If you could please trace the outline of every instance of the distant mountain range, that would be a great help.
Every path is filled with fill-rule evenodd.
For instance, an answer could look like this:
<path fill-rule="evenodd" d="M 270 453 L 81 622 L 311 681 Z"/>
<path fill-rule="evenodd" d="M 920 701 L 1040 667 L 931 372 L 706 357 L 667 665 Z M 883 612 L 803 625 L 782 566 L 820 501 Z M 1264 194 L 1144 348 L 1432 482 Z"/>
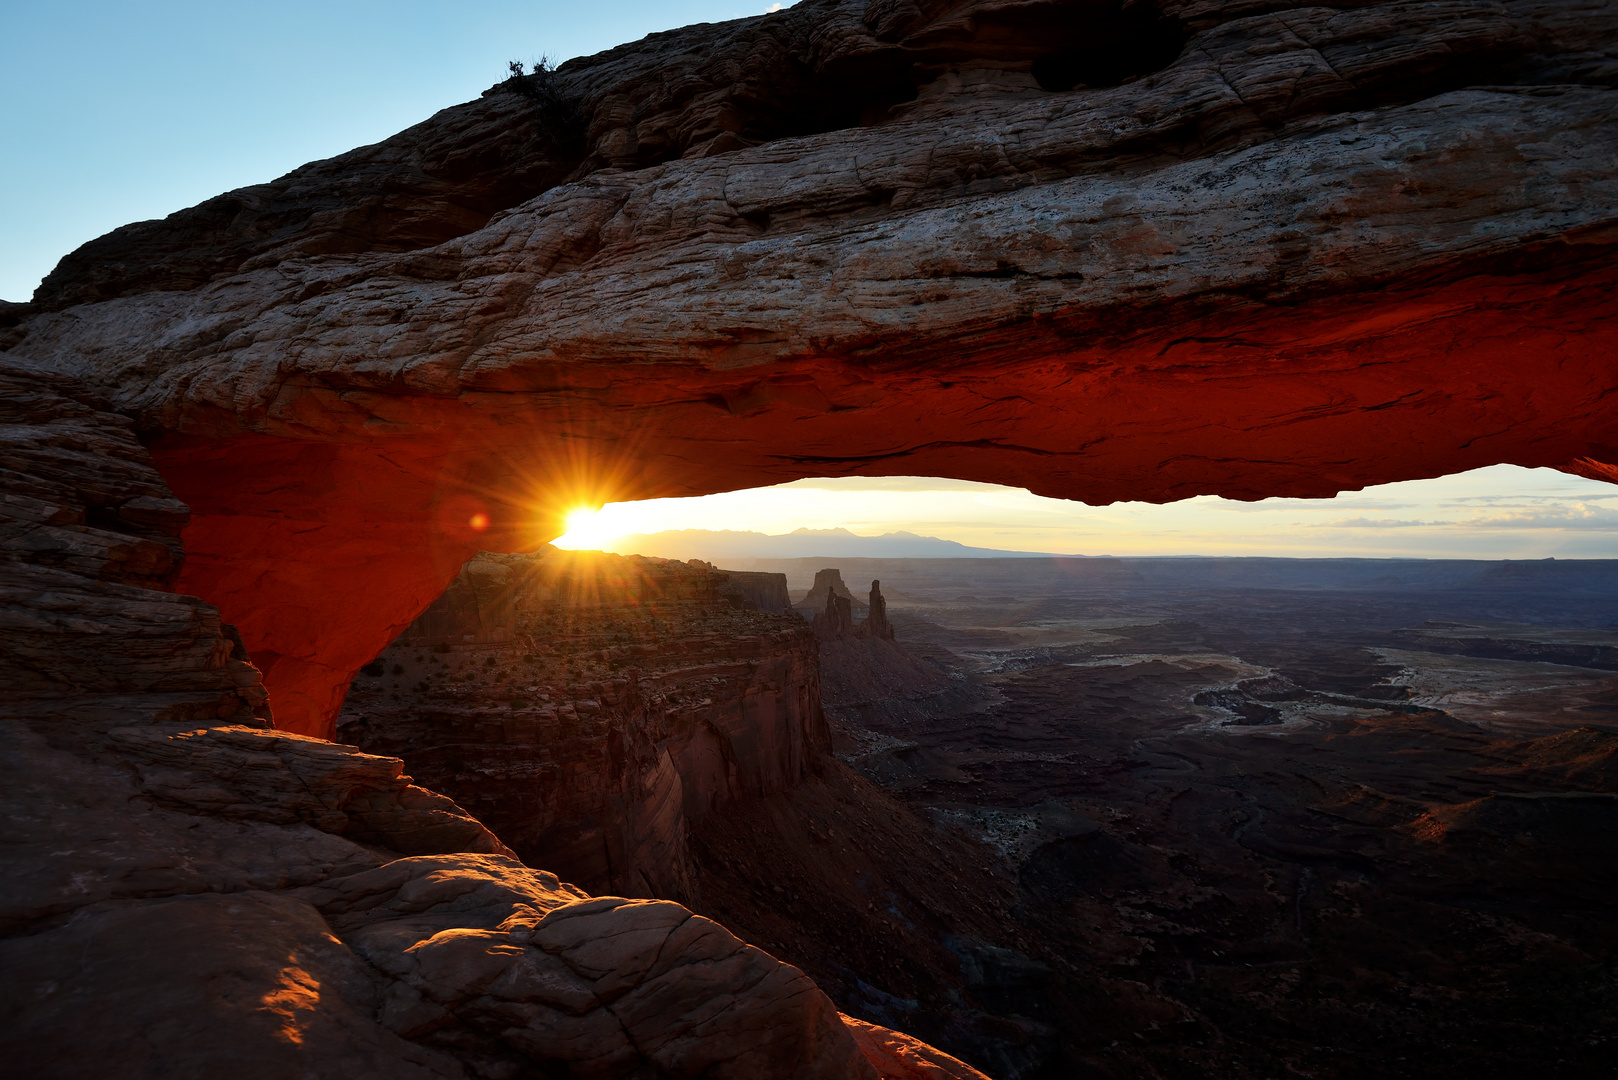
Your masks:
<path fill-rule="evenodd" d="M 695 558 L 715 562 L 740 559 L 782 559 L 815 557 L 868 558 L 1048 558 L 1050 554 L 971 547 L 952 541 L 905 532 L 893 532 L 875 536 L 861 536 L 842 528 L 823 530 L 801 529 L 780 536 L 748 531 L 681 530 L 623 536 L 603 547 L 605 551 L 686 560 Z"/>

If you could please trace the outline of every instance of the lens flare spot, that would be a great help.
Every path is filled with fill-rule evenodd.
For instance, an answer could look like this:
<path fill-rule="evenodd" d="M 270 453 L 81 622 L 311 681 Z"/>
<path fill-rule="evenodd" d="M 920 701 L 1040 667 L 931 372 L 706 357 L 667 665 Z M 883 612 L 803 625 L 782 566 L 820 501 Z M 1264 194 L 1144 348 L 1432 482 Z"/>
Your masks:
<path fill-rule="evenodd" d="M 490 520 L 487 514 L 479 512 L 471 516 L 468 523 L 471 529 L 481 532 L 489 528 Z"/>

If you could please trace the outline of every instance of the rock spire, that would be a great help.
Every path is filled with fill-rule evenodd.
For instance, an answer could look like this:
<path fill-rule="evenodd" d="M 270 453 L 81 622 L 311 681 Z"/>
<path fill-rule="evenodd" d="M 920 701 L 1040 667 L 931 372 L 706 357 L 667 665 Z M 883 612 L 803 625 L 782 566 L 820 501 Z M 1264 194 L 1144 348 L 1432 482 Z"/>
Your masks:
<path fill-rule="evenodd" d="M 880 580 L 872 580 L 869 596 L 869 612 L 866 619 L 858 628 L 861 636 L 892 640 L 895 636 L 894 630 L 887 617 L 885 599 L 880 592 Z"/>
<path fill-rule="evenodd" d="M 886 603 L 877 580 L 872 580 L 865 618 L 856 625 L 854 621 L 854 606 L 858 603 L 843 583 L 839 570 L 827 568 L 817 572 L 814 586 L 799 607 L 809 607 L 819 595 L 825 598 L 819 610 L 814 612 L 812 621 L 815 633 L 823 641 L 851 638 L 878 638 L 892 640 L 895 634 L 886 614 Z"/>

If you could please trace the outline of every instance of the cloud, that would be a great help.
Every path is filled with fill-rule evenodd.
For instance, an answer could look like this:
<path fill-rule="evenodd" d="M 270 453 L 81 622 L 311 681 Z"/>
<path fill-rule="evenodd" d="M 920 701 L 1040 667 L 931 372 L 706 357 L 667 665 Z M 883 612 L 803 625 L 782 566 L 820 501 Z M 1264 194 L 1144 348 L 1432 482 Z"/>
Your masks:
<path fill-rule="evenodd" d="M 1356 518 L 1337 519 L 1332 521 L 1315 523 L 1294 523 L 1303 527 L 1314 528 L 1398 528 L 1451 525 L 1455 522 L 1369 518 L 1361 516 Z"/>
<path fill-rule="evenodd" d="M 1259 554 L 1493 558 L 1618 557 L 1618 488 L 1548 470 L 1497 466 L 1438 480 L 1401 482 L 1327 499 L 1273 499 L 1247 504 L 1206 495 L 1167 505 L 1127 502 L 1100 507 L 1034 495 L 1020 488 L 939 477 L 812 477 L 772 487 L 693 498 L 610 505 L 601 515 L 614 536 L 691 529 L 750 531 L 779 536 L 800 528 L 826 530 L 841 527 L 864 537 L 906 531 L 975 546 L 1032 551 L 1131 554 Z"/>
<path fill-rule="evenodd" d="M 1603 506 L 1580 503 L 1558 505 L 1553 503 L 1524 509 L 1516 512 L 1451 520 L 1403 520 L 1360 516 L 1313 523 L 1295 522 L 1296 526 L 1312 528 L 1400 528 L 1423 527 L 1474 530 L 1571 530 L 1606 532 L 1618 532 L 1618 511 Z"/>
<path fill-rule="evenodd" d="M 1577 503 L 1570 505 L 1539 508 L 1523 512 L 1476 518 L 1460 523 L 1472 528 L 1493 529 L 1569 529 L 1603 531 L 1618 531 L 1618 511 L 1602 506 Z"/>

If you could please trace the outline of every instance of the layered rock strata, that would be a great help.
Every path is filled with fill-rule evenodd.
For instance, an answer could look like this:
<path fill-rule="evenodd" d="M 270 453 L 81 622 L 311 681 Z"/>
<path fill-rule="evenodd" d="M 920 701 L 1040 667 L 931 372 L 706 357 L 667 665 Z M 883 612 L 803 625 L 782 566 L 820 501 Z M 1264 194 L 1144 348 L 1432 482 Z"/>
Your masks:
<path fill-rule="evenodd" d="M 0 349 L 83 377 L 137 419 L 170 483 L 193 508 L 183 586 L 226 609 L 294 731 L 328 735 L 349 677 L 423 610 L 477 549 L 531 549 L 578 502 L 700 493 L 819 474 L 931 474 L 1003 482 L 1083 500 L 1308 496 L 1508 461 L 1612 479 L 1618 443 L 1610 358 L 1614 352 L 1618 13 L 1597 0 L 1445 0 L 1311 7 L 1169 0 L 1115 8 L 1084 3 L 808 0 L 776 14 L 663 34 L 504 85 L 381 143 L 103 238 L 65 260 L 30 305 L 7 307 Z"/>
<path fill-rule="evenodd" d="M 468 564 L 451 588 L 358 678 L 345 703 L 338 734 L 368 750 L 404 757 L 424 780 L 471 808 L 523 857 L 593 891 L 689 900 L 694 894 L 686 839 L 690 828 L 740 798 L 775 795 L 797 784 L 831 751 L 830 735 L 822 715 L 815 638 L 798 618 L 739 609 L 725 593 L 731 575 L 696 564 L 549 549 L 536 556 L 481 556 Z"/>
<path fill-rule="evenodd" d="M 190 512 L 166 487 L 127 419 L 114 414 L 75 381 L 0 361 L 0 620 L 0 678 L 6 689 L 0 708 L 9 717 L 31 717 L 74 700 L 74 707 L 113 717 L 129 703 L 152 711 L 152 718 L 175 723 L 231 723 L 267 729 L 271 715 L 259 673 L 247 659 L 234 628 L 221 624 L 218 612 L 200 600 L 168 592 L 184 561 L 180 536 Z"/>
<path fill-rule="evenodd" d="M 0 676 L 0 822 L 0 1051 L 19 1076 L 75 1078 L 108 1071 L 143 1077 L 490 1077 L 532 1074 L 582 1076 L 876 1077 L 877 1073 L 830 1003 L 808 978 L 676 903 L 590 896 L 518 861 L 501 842 L 451 800 L 412 784 L 400 761 L 272 729 L 264 686 L 214 607 L 165 590 L 184 556 L 176 537 L 187 516 L 134 438 L 131 424 L 70 379 L 0 365 Z"/>
<path fill-rule="evenodd" d="M 24 365 L 30 422 L 8 464 L 6 677 L 18 687 L 4 789 L 17 866 L 7 881 L 7 1055 L 34 1074 L 82 1075 L 136 1044 L 154 1073 L 499 1074 L 565 1058 L 576 1072 L 857 1075 L 868 1070 L 829 1005 L 788 969 L 666 905 L 592 901 L 514 862 L 454 804 L 427 799 L 393 765 L 265 728 L 327 736 L 352 674 L 421 613 L 479 548 L 531 548 L 580 502 L 704 492 L 825 473 L 954 475 L 1091 500 L 1311 495 L 1506 461 L 1615 478 L 1615 40 L 1613 5 L 1573 0 L 1414 2 L 1314 8 L 1168 0 L 1126 11 L 1075 3 L 809 0 L 779 14 L 663 35 L 504 86 L 383 143 L 100 240 L 64 262 L 32 303 L 0 309 L 0 350 Z M 243 991 L 198 1000 L 185 971 Z M 199 601 L 150 588 L 169 579 Z M 176 527 L 190 554 L 175 574 Z M 166 487 L 132 440 L 147 441 Z"/>

